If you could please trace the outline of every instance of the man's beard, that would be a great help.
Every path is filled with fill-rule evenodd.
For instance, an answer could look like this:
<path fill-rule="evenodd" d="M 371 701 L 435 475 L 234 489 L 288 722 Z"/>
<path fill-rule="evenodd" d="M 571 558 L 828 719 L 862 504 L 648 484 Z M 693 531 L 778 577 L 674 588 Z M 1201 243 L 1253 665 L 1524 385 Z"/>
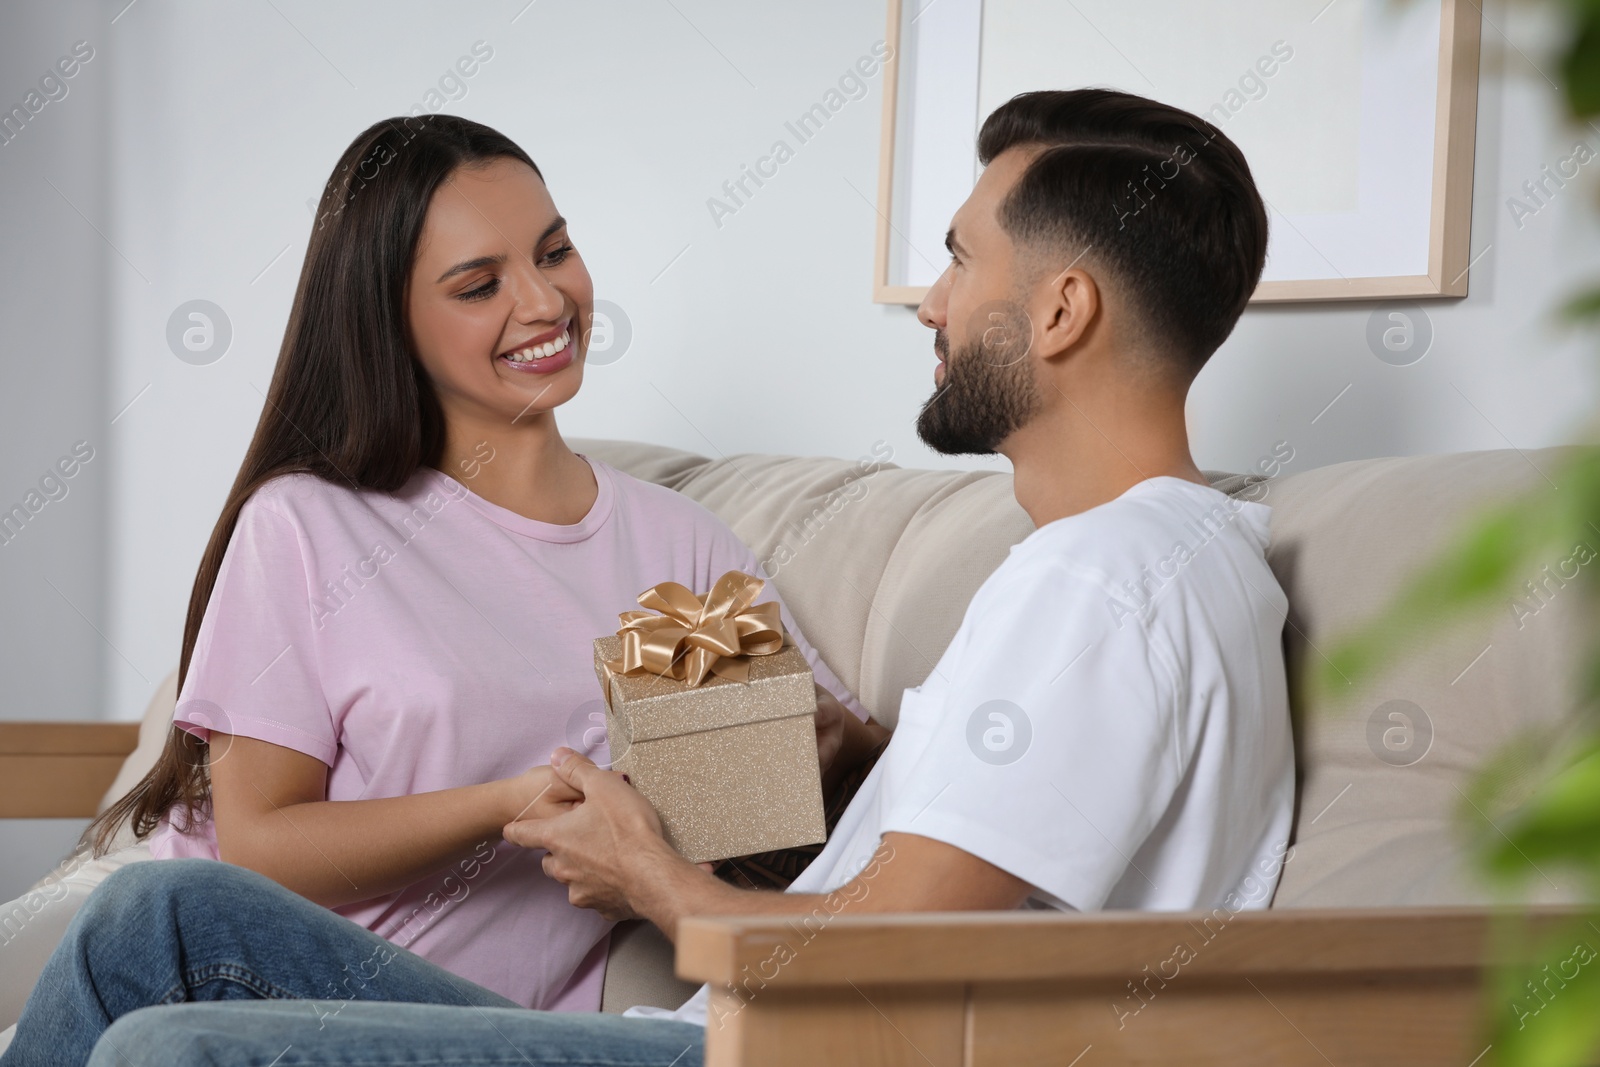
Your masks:
<path fill-rule="evenodd" d="M 947 335 L 941 330 L 936 332 L 935 349 L 946 363 L 942 384 L 920 411 L 915 427 L 921 440 L 935 451 L 949 455 L 991 455 L 1006 438 L 1031 420 L 1043 403 L 1028 345 L 1014 346 L 1020 354 L 1008 354 L 1007 348 L 987 345 L 981 340 L 966 346 L 951 359 Z"/>

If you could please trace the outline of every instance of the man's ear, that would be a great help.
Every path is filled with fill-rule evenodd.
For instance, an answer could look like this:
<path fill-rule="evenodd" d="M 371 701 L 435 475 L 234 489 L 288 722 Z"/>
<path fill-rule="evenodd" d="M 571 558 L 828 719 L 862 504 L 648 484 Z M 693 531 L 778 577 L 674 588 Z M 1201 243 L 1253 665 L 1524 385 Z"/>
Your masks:
<path fill-rule="evenodd" d="M 1068 267 L 1041 285 L 1039 310 L 1035 318 L 1034 350 L 1043 358 L 1052 359 L 1068 353 L 1084 338 L 1100 313 L 1101 301 L 1098 286 L 1091 275 L 1079 268 Z"/>

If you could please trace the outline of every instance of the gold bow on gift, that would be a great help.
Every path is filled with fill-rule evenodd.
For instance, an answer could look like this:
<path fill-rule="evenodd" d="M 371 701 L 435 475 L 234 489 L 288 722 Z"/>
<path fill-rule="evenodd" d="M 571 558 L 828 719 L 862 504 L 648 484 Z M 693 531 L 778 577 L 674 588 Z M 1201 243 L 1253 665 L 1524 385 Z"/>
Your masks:
<path fill-rule="evenodd" d="M 623 656 L 606 664 L 612 671 L 626 676 L 647 672 L 687 682 L 689 687 L 699 686 L 710 673 L 733 681 L 748 682 L 749 657 L 780 652 L 786 641 L 778 602 L 750 606 L 764 587 L 765 580 L 731 569 L 718 580 L 704 601 L 678 582 L 662 582 L 640 593 L 638 603 L 647 610 L 622 612 L 618 617 L 622 624 L 616 635 L 623 640 Z"/>

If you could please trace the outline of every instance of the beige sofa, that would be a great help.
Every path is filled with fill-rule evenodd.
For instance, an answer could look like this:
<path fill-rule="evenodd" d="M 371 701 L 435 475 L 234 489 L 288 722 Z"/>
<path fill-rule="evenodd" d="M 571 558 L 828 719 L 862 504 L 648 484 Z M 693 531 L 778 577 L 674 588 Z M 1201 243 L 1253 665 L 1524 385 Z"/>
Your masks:
<path fill-rule="evenodd" d="M 1305 689 L 1308 667 L 1340 632 L 1369 614 L 1480 505 L 1544 487 L 1566 449 L 1376 459 L 1297 471 L 1292 458 L 1275 477 L 1207 472 L 1217 487 L 1273 506 L 1270 561 L 1291 603 L 1284 636 L 1297 730 L 1298 796 L 1294 845 L 1269 912 L 1176 914 L 835 917 L 777 967 L 773 948 L 796 941 L 793 923 L 697 920 L 681 935 L 674 979 L 669 945 L 650 927 L 619 927 L 606 979 L 606 1008 L 675 1003 L 701 979 L 723 983 L 707 1053 L 710 1063 L 1067 1063 L 1094 1046 L 1097 1062 L 1169 1062 L 1180 1048 L 1187 1063 L 1470 1063 L 1483 1047 L 1472 1027 L 1490 890 L 1472 877 L 1468 848 L 1505 814 L 1475 806 L 1464 793 L 1472 771 L 1507 741 L 1566 723 L 1581 607 L 1552 568 L 1526 576 L 1543 590 L 1516 612 L 1509 601 L 1435 635 L 1402 636 L 1398 668 L 1328 699 Z M 652 445 L 576 440 L 574 447 L 705 503 L 763 558 L 809 638 L 882 724 L 894 726 L 901 690 L 920 683 L 951 638 L 974 590 L 1031 527 L 1003 473 L 908 470 L 881 462 L 887 448 L 853 460 L 744 454 L 714 459 Z M 153 758 L 175 699 L 170 676 L 153 699 L 134 754 L 131 725 L 0 726 L 0 816 L 84 814 L 118 794 Z M 8 975 L 34 965 L 15 947 L 25 939 L 40 961 L 82 895 L 111 865 L 139 857 L 137 849 L 99 864 L 79 864 L 0 950 Z M 1581 899 L 1575 878 L 1540 870 L 1526 892 L 1528 901 L 1557 906 Z M 10 1023 L 31 978 L 0 986 L 0 1027 Z M 1177 976 L 1155 977 L 1185 938 L 1203 947 Z M 1534 769 L 1510 766 L 1512 794 L 1533 785 Z"/>

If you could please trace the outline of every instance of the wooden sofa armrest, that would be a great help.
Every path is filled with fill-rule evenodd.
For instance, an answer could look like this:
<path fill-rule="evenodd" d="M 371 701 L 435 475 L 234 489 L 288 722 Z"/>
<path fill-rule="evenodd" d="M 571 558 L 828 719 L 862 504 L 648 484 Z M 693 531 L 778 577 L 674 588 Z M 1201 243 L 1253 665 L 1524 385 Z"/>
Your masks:
<path fill-rule="evenodd" d="M 0 722 L 0 818 L 92 818 L 102 796 L 115 778 L 128 754 L 137 746 L 139 723 L 71 722 Z"/>
<path fill-rule="evenodd" d="M 706 1063 L 710 1067 L 805 1064 L 959 1066 L 1035 1064 L 1171 1064 L 1265 1067 L 1389 1065 L 1468 1067 L 1484 1051 L 1482 973 L 1498 952 L 1490 947 L 1491 908 L 1445 908 L 1257 911 L 955 914 L 814 917 L 805 919 L 700 918 L 683 922 L 677 940 L 677 974 L 712 984 Z M 1584 913 L 1572 908 L 1531 908 L 1533 931 L 1552 931 Z"/>

